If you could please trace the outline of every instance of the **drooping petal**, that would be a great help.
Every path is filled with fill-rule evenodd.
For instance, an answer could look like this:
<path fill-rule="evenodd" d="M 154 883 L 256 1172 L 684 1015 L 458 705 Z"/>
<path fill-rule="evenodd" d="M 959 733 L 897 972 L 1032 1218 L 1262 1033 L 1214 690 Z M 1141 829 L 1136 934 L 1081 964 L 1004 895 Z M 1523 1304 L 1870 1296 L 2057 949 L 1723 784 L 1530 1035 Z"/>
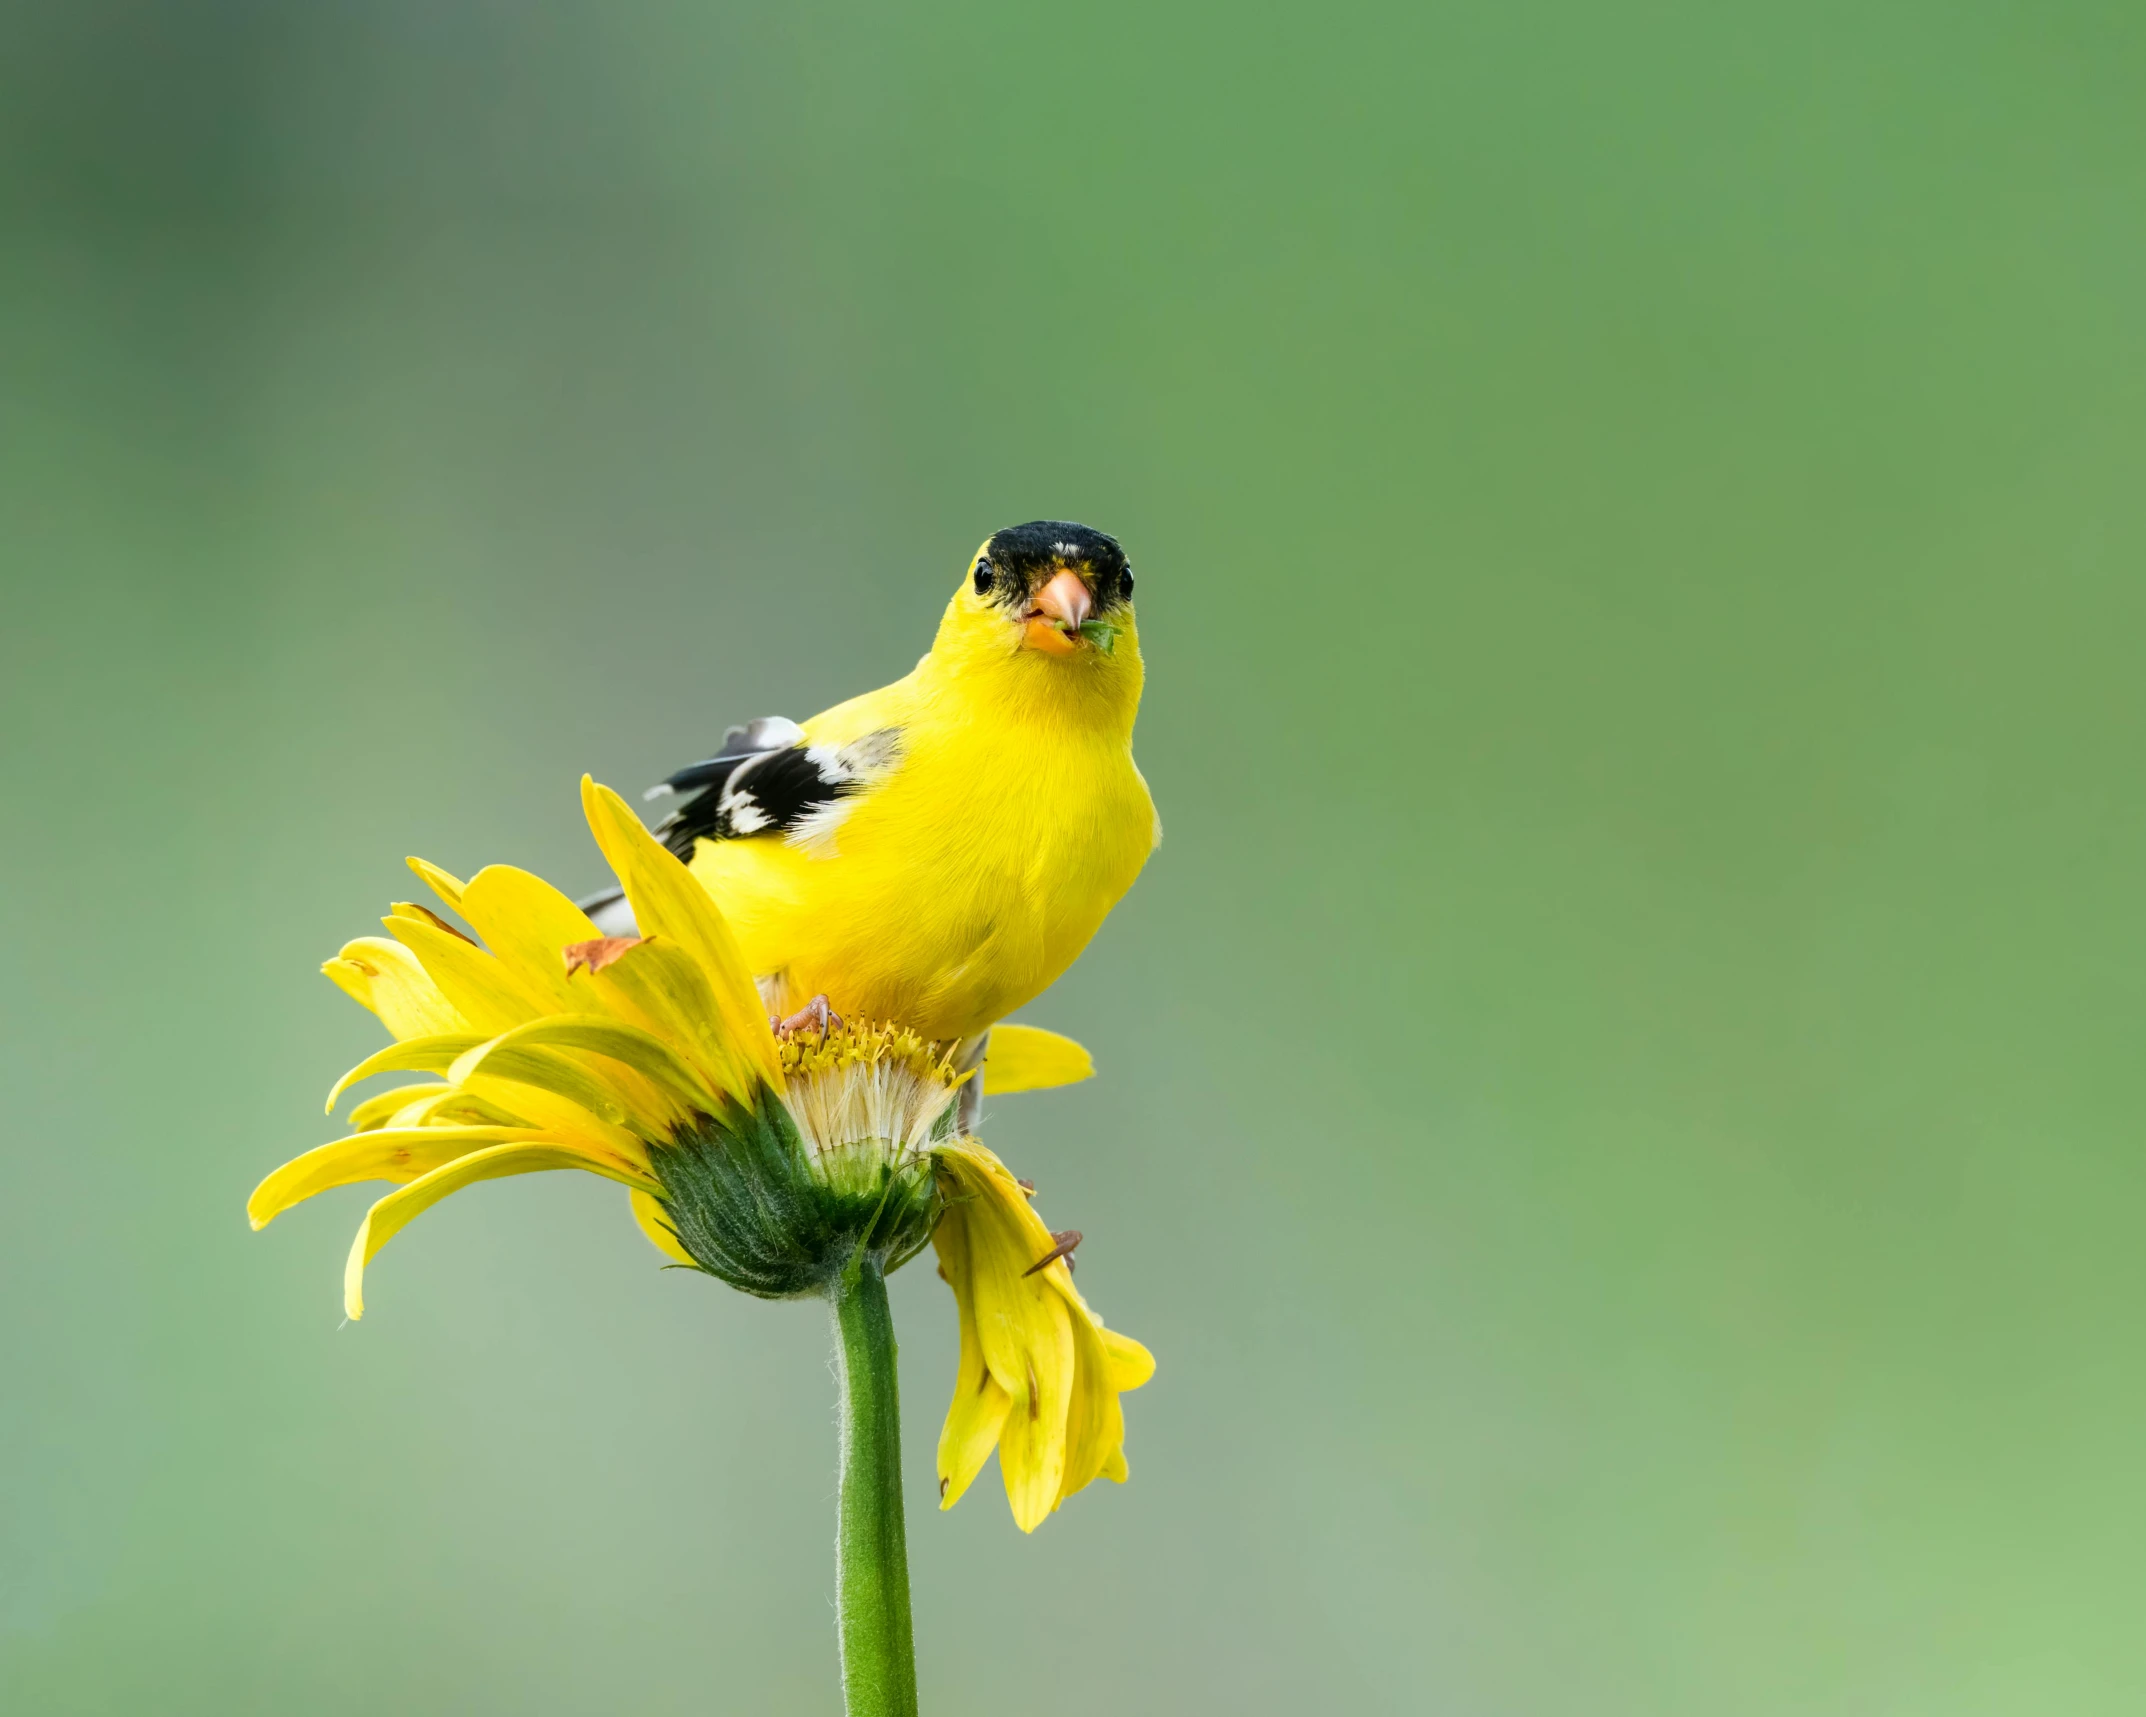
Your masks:
<path fill-rule="evenodd" d="M 963 1371 L 970 1387 L 963 1389 L 959 1382 L 942 1431 L 938 1455 L 941 1477 L 942 1509 L 951 1508 L 962 1497 L 994 1449 L 999 1446 L 1012 1400 L 981 1362 L 980 1350 L 972 1371 Z"/>
<path fill-rule="evenodd" d="M 984 1363 L 1011 1399 L 999 1442 L 1001 1472 L 1015 1520 L 1024 1532 L 1032 1531 L 1056 1504 L 1064 1475 L 1067 1419 L 1074 1385 L 1076 1357 L 1067 1306 L 1042 1277 L 1024 1275 L 1025 1267 L 1049 1247 L 1026 1245 L 1026 1228 L 1012 1221 L 1004 1204 L 989 1187 L 982 1191 L 971 1227 L 973 1300 Z"/>
<path fill-rule="evenodd" d="M 565 1142 L 535 1141 L 499 1144 L 458 1157 L 377 1201 L 369 1210 L 355 1237 L 345 1271 L 345 1313 L 353 1320 L 363 1317 L 363 1277 L 366 1266 L 394 1234 L 425 1210 L 460 1189 L 481 1180 L 558 1169 L 580 1169 L 650 1193 L 660 1190 L 654 1181 Z"/>
<path fill-rule="evenodd" d="M 1001 1469 L 1017 1524 L 1029 1532 L 1065 1498 L 1098 1476 L 1123 1477 L 1123 1421 L 1117 1395 L 1153 1368 L 1139 1344 L 1112 1338 L 1075 1290 L 1063 1257 L 1036 1268 L 1054 1250 L 1055 1241 L 1003 1163 L 974 1139 L 961 1139 L 934 1153 L 949 1202 L 933 1238 L 963 1319 L 963 1369 L 941 1446 L 941 1485 L 955 1497 L 975 1473 L 986 1415 L 999 1409 L 973 1377 L 972 1364 L 979 1367 L 1007 1397 L 997 1432 Z"/>
<path fill-rule="evenodd" d="M 1141 1343 L 1106 1328 L 1076 1288 L 1071 1271 L 1062 1261 L 1037 1274 L 1050 1281 L 1068 1305 L 1081 1374 L 1092 1386 L 1077 1390 L 1068 1425 L 1068 1455 L 1059 1498 L 1061 1502 L 1101 1475 L 1124 1483 L 1123 1418 L 1117 1395 L 1149 1382 L 1156 1367 L 1153 1357 Z"/>
<path fill-rule="evenodd" d="M 591 829 L 627 896 L 642 935 L 672 940 L 698 962 L 715 998 L 727 1039 L 767 1085 L 780 1092 L 784 1085 L 776 1043 L 757 989 L 729 927 L 706 889 L 675 856 L 656 841 L 619 796 L 584 776 L 582 801 Z"/>
<path fill-rule="evenodd" d="M 283 1211 L 326 1189 L 372 1180 L 411 1182 L 456 1159 L 483 1147 L 543 1137 L 530 1129 L 474 1126 L 450 1127 L 380 1128 L 315 1148 L 279 1166 L 258 1185 L 248 1200 L 248 1215 L 254 1229 L 259 1230 Z"/>
<path fill-rule="evenodd" d="M 1111 1386 L 1122 1393 L 1139 1388 L 1152 1379 L 1156 1368 L 1154 1357 L 1142 1344 L 1118 1332 L 1102 1329 L 1102 1335 L 1108 1361 Z"/>
<path fill-rule="evenodd" d="M 469 1030 L 469 1024 L 442 993 L 410 950 L 387 938 L 365 937 L 346 943 L 337 956 L 323 965 L 323 972 L 381 1019 L 396 1038 L 403 1039 Z"/>
<path fill-rule="evenodd" d="M 999 1444 L 1001 1472 L 1016 1525 L 1031 1533 L 1057 1505 L 1066 1473 L 1068 1419 L 1073 1403 L 1076 1360 L 1069 1320 L 1062 1305 L 1044 1298 L 1019 1307 L 1019 1322 L 1009 1319 L 999 1343 L 986 1342 L 987 1360 L 995 1354 L 1002 1362 L 1017 1357 L 1026 1362 L 1026 1372 L 1015 1381 Z M 980 1322 L 989 1329 L 994 1317 L 991 1295 L 979 1293 Z"/>
<path fill-rule="evenodd" d="M 1072 1084 L 1094 1075 L 1093 1057 L 1082 1045 L 1067 1037 L 1040 1028 L 1004 1022 L 991 1027 L 983 1071 L 984 1091 L 990 1097 Z"/>
<path fill-rule="evenodd" d="M 959 1316 L 960 1354 L 953 1396 L 939 1442 L 937 1459 L 941 1510 L 951 1508 L 961 1498 L 997 1444 L 1012 1400 L 990 1375 L 976 1330 L 968 1232 L 968 1200 L 951 1201 L 934 1232 L 940 1275 L 954 1291 Z"/>
<path fill-rule="evenodd" d="M 1110 1366 L 1099 1325 L 1069 1305 L 1069 1326 L 1075 1351 L 1075 1369 L 1085 1386 L 1074 1389 L 1069 1407 L 1064 1462 L 1054 1507 L 1098 1477 L 1113 1455 L 1122 1453 L 1123 1417 L 1117 1390 L 1109 1386 Z"/>

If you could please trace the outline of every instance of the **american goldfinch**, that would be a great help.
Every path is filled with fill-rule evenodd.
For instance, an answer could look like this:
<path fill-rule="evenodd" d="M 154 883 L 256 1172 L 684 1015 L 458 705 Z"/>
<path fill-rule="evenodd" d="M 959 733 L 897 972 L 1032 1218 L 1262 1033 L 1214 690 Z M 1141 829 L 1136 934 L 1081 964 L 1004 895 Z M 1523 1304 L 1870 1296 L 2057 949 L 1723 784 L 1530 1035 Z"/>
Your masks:
<path fill-rule="evenodd" d="M 932 1039 L 972 1042 L 1053 982 L 1085 947 L 1160 840 L 1160 822 L 1130 746 L 1144 676 L 1132 605 L 1133 573 L 1114 538 L 1078 524 L 1040 520 L 996 532 L 970 558 L 929 652 L 906 677 L 798 724 L 778 716 L 731 728 L 716 755 L 677 772 L 647 796 L 683 799 L 656 830 L 721 904 L 772 1013 L 898 1022 Z M 994 1092 L 1079 1074 L 1024 1065 L 1055 1053 L 1035 1032 L 993 1054 L 987 1078 Z M 599 895 L 586 904 L 608 935 L 631 930 L 619 899 Z"/>

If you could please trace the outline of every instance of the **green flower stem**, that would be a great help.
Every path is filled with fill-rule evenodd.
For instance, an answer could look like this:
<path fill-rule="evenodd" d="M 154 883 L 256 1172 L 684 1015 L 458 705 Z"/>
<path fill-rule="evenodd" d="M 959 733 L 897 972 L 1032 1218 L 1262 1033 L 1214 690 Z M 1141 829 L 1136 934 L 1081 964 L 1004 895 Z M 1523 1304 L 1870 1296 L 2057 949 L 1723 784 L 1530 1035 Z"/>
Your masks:
<path fill-rule="evenodd" d="M 896 1342 L 883 1274 L 872 1260 L 863 1257 L 850 1265 L 832 1290 L 840 1381 L 840 1490 L 837 1548 L 841 1666 L 848 1717 L 916 1717 L 917 1701 L 902 1494 Z"/>

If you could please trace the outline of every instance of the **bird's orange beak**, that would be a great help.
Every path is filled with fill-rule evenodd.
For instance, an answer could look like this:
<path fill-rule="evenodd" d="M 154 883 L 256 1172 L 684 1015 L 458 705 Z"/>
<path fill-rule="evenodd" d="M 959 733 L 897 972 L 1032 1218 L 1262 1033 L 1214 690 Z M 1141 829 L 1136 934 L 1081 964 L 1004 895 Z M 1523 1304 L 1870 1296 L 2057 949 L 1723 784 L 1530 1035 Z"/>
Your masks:
<path fill-rule="evenodd" d="M 1078 631 L 1092 609 L 1092 598 L 1080 577 L 1070 570 L 1058 572 L 1035 596 L 1024 619 L 1024 645 L 1059 655 L 1071 654 L 1079 645 Z"/>

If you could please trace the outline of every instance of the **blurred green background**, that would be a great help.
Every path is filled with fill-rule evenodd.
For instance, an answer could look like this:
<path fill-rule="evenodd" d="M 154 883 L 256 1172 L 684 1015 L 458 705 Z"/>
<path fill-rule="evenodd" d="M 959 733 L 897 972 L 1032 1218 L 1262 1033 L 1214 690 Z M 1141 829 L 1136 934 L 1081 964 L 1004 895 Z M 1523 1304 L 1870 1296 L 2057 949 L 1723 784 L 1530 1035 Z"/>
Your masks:
<path fill-rule="evenodd" d="M 0 21 L 0 703 L 5 739 L 5 1187 L 0 1226 L 0 1703 L 22 1713 L 832 1713 L 832 1389 L 823 1316 L 660 1271 L 612 1188 L 563 1175 L 490 1185 L 427 1216 L 375 1268 L 366 1324 L 338 1330 L 338 1272 L 365 1194 L 329 1196 L 251 1237 L 240 1204 L 259 1173 L 331 1135 L 320 1095 L 379 1035 L 313 968 L 412 886 L 400 859 L 521 862 L 575 889 L 602 878 L 574 802 L 580 770 L 634 790 L 754 713 L 801 715 L 907 670 L 974 543 L 1001 523 L 1068 515 L 1119 533 L 1137 564 L 1151 687 L 1138 738 L 1169 840 L 1079 968 L 1027 1014 L 1093 1046 L 1099 1082 L 997 1106 L 986 1133 L 1087 1239 L 1081 1285 L 1162 1367 L 1129 1406 L 1132 1485 L 1101 1486 L 1024 1540 L 990 1474 L 950 1516 L 927 1506 L 955 1321 L 928 1266 L 898 1278 L 922 1682 L 935 1713 L 2016 1714 L 2135 1712 L 2146 1680 L 2141 1201 L 2146 545 L 2146 12 L 2113 3 L 1107 6 L 374 4 L 29 4 Z"/>

